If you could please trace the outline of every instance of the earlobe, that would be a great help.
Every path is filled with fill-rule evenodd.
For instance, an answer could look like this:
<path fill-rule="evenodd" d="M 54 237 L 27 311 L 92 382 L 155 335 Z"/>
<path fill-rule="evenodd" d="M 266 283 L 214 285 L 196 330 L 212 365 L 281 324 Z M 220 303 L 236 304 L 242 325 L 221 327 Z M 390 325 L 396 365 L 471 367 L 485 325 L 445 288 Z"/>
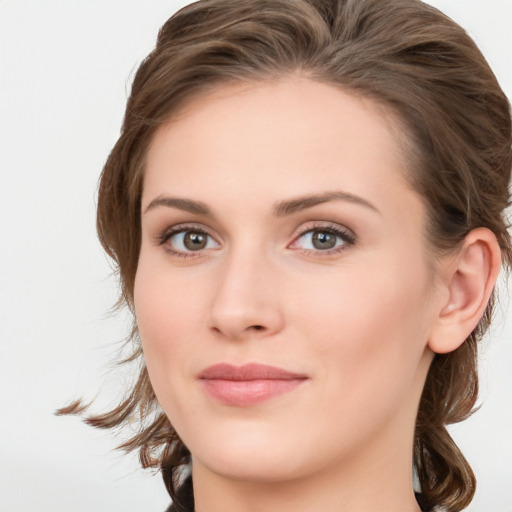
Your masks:
<path fill-rule="evenodd" d="M 501 251 L 495 235 L 488 228 L 478 228 L 473 230 L 466 236 L 462 247 L 455 257 L 451 259 L 445 270 L 444 280 L 447 293 L 443 294 L 444 298 L 439 310 L 428 344 L 432 351 L 438 353 L 448 353 L 458 348 L 474 330 L 484 313 L 499 273 L 501 262 Z"/>

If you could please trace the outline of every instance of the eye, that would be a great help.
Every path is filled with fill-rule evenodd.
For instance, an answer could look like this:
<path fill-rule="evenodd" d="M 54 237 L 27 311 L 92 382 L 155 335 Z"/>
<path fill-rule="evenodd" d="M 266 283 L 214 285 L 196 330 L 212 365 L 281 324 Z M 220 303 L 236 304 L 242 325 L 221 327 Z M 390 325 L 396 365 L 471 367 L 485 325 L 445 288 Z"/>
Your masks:
<path fill-rule="evenodd" d="M 194 227 L 176 226 L 166 231 L 159 238 L 159 244 L 164 245 L 166 250 L 171 254 L 183 257 L 195 256 L 195 254 L 207 249 L 215 249 L 220 245 L 205 230 Z"/>
<path fill-rule="evenodd" d="M 300 248 L 310 252 L 336 253 L 346 249 L 349 246 L 355 244 L 355 235 L 338 227 L 330 226 L 317 226 L 302 232 L 292 244 L 291 248 Z"/>

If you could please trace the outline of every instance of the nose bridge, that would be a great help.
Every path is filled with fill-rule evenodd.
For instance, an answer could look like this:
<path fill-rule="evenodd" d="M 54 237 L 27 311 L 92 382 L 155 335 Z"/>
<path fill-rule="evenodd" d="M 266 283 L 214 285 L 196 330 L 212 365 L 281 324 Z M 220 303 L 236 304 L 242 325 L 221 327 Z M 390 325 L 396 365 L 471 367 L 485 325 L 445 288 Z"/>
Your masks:
<path fill-rule="evenodd" d="M 237 244 L 230 249 L 222 261 L 211 309 L 211 327 L 231 338 L 236 338 L 254 331 L 259 331 L 267 334 L 277 332 L 282 326 L 282 318 L 276 286 L 277 282 L 277 269 L 268 254 L 260 248 L 254 238 Z"/>

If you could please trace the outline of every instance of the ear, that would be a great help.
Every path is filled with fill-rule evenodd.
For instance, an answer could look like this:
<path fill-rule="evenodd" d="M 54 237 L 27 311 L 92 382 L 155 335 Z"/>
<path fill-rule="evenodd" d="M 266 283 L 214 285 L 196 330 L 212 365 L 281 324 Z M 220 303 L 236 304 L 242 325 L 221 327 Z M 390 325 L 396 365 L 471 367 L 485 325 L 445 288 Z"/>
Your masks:
<path fill-rule="evenodd" d="M 449 257 L 442 264 L 441 277 L 442 287 L 436 320 L 429 339 L 428 346 L 434 353 L 448 353 L 458 348 L 474 330 L 484 313 L 498 276 L 501 265 L 501 251 L 495 235 L 488 228 L 478 228 L 471 231 L 465 238 L 461 249 L 455 256 Z"/>

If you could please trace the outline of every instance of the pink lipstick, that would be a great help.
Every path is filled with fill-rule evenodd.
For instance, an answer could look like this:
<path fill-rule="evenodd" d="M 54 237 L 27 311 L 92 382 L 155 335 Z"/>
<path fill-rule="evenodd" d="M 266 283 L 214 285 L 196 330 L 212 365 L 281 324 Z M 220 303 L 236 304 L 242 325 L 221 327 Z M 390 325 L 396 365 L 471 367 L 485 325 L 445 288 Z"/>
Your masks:
<path fill-rule="evenodd" d="M 254 363 L 247 364 L 239 367 L 225 363 L 221 363 L 209 367 L 202 371 L 198 376 L 210 396 L 224 404 L 234 406 L 251 406 L 262 402 L 295 389 L 308 379 L 305 375 L 288 371 L 282 368 Z"/>

